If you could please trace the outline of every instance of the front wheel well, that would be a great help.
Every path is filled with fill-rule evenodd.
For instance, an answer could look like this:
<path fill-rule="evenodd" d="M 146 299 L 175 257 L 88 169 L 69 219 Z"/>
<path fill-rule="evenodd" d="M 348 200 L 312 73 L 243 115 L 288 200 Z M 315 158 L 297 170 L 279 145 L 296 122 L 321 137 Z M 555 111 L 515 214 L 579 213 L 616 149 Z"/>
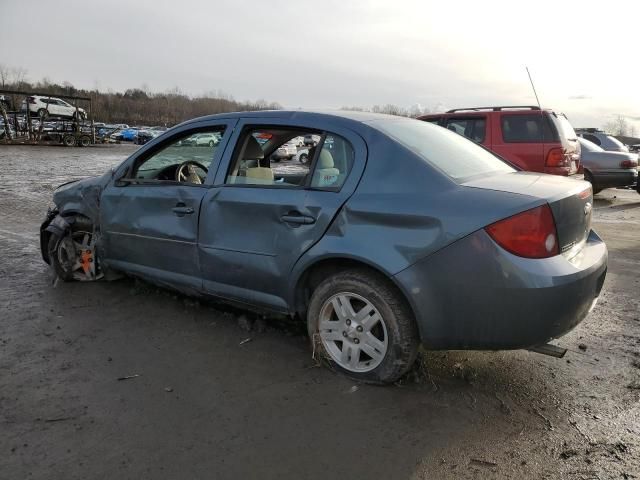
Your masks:
<path fill-rule="evenodd" d="M 350 270 L 356 270 L 369 273 L 382 279 L 392 287 L 405 302 L 408 309 L 413 314 L 413 309 L 405 294 L 391 278 L 388 274 L 377 268 L 361 261 L 347 258 L 329 258 L 318 262 L 308 267 L 298 279 L 295 289 L 295 312 L 300 318 L 305 319 L 308 306 L 313 292 L 324 279 L 339 272 Z"/>

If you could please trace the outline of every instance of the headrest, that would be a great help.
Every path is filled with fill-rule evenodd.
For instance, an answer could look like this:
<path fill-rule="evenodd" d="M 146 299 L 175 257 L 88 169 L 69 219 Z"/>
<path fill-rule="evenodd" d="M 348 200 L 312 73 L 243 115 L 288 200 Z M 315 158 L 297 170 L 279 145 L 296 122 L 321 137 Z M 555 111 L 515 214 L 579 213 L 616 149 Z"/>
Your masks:
<path fill-rule="evenodd" d="M 254 137 L 250 135 L 248 137 L 243 156 L 243 160 L 258 160 L 263 159 L 264 153 L 258 141 Z"/>
<path fill-rule="evenodd" d="M 317 168 L 322 169 L 334 168 L 334 162 L 333 158 L 331 154 L 328 150 L 323 149 L 320 153 L 318 161 L 318 164 Z"/>

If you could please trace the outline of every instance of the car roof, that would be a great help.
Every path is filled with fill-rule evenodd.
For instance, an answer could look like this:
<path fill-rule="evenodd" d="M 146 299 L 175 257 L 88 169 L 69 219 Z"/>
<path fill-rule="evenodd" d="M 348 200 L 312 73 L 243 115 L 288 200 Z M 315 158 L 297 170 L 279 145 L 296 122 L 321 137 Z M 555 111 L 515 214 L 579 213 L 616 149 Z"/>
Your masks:
<path fill-rule="evenodd" d="M 275 119 L 285 120 L 290 119 L 293 121 L 298 120 L 335 120 L 348 123 L 364 124 L 369 121 L 387 119 L 396 119 L 401 118 L 395 116 L 368 112 L 337 110 L 321 110 L 317 111 L 309 110 L 262 110 L 258 111 L 233 112 L 210 115 L 196 118 L 186 121 L 181 125 L 187 125 L 192 123 L 225 119 L 250 118 Z"/>

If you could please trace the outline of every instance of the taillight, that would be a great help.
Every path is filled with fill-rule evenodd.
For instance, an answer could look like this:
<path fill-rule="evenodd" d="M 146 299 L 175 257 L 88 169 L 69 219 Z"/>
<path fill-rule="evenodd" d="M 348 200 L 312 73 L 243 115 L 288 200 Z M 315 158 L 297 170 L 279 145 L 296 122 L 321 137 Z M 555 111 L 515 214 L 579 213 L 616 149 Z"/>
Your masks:
<path fill-rule="evenodd" d="M 557 255 L 559 251 L 557 233 L 554 219 L 549 205 L 545 204 L 491 224 L 484 228 L 496 243 L 509 252 L 522 257 L 531 258 L 547 258 Z"/>
<path fill-rule="evenodd" d="M 566 155 L 563 148 L 552 148 L 548 153 L 546 158 L 545 165 L 548 167 L 564 167 L 569 166 L 569 160 Z"/>
<path fill-rule="evenodd" d="M 637 160 L 625 160 L 621 162 L 620 166 L 624 169 L 636 168 L 638 165 L 638 164 Z"/>

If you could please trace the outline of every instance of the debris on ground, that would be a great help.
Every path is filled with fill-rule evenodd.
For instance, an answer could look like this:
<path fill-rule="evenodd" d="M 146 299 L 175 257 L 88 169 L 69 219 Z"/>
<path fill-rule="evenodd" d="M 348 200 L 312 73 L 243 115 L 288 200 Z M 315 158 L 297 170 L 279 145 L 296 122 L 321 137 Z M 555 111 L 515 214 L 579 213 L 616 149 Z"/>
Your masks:
<path fill-rule="evenodd" d="M 579 349 L 583 351 L 586 351 L 587 349 L 587 345 L 583 343 L 580 343 L 578 346 Z"/>
<path fill-rule="evenodd" d="M 471 458 L 470 461 L 471 464 L 480 466 L 493 468 L 498 466 L 498 464 L 494 462 L 488 461 L 481 459 Z"/>
<path fill-rule="evenodd" d="M 356 385 L 354 385 L 345 393 L 349 393 L 351 394 L 356 392 L 360 388 Z"/>
<path fill-rule="evenodd" d="M 140 376 L 140 374 L 132 374 L 134 375 L 130 375 L 117 378 L 118 381 L 121 381 L 136 378 Z"/>
<path fill-rule="evenodd" d="M 51 423 L 56 422 L 60 422 L 64 421 L 71 420 L 75 419 L 77 417 L 71 416 L 69 417 L 62 417 L 49 419 L 45 419 L 44 422 Z"/>
<path fill-rule="evenodd" d="M 560 453 L 560 458 L 565 459 L 565 460 L 578 455 L 578 452 L 574 449 L 569 449 Z"/>
<path fill-rule="evenodd" d="M 173 388 L 171 387 L 166 387 L 165 386 L 164 391 L 169 393 L 173 392 Z"/>
<path fill-rule="evenodd" d="M 248 338 L 247 338 L 243 340 L 239 343 L 240 346 L 250 342 L 252 341 L 252 338 L 250 337 Z"/>

